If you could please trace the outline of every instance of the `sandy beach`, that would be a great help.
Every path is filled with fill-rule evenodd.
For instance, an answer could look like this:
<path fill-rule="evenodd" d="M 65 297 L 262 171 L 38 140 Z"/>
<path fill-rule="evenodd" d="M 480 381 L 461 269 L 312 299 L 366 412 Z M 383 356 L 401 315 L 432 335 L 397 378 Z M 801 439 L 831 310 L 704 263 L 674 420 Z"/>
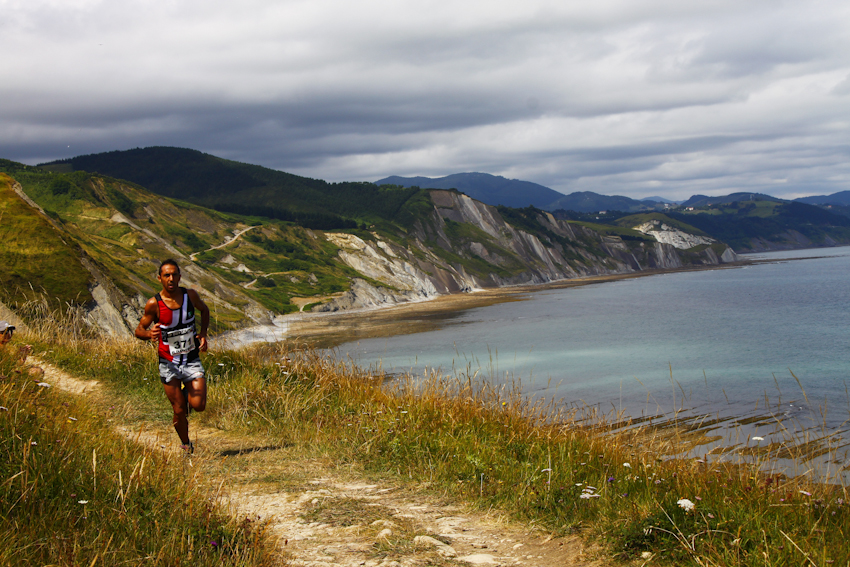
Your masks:
<path fill-rule="evenodd" d="M 350 341 L 367 338 L 376 338 L 429 331 L 438 328 L 445 319 L 461 311 L 511 301 L 523 301 L 532 293 L 546 290 L 576 287 L 668 273 L 734 268 L 753 263 L 753 261 L 743 261 L 738 263 L 684 268 L 672 270 L 648 270 L 630 273 L 586 277 L 540 284 L 484 289 L 469 293 L 445 295 L 426 301 L 405 303 L 384 307 L 329 313 L 299 313 L 278 317 L 274 326 L 252 327 L 229 335 L 243 344 L 281 340 L 293 341 L 318 348 L 331 348 Z"/>

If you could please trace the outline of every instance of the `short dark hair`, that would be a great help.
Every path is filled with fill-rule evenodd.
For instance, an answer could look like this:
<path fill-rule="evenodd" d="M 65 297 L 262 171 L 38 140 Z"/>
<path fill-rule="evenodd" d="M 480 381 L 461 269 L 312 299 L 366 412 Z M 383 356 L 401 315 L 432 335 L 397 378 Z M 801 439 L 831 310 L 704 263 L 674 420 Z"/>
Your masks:
<path fill-rule="evenodd" d="M 161 275 L 163 267 L 167 265 L 173 265 L 177 270 L 179 274 L 180 272 L 180 268 L 176 261 L 173 259 L 168 259 L 164 260 L 161 264 L 158 270 L 158 275 L 162 276 Z"/>

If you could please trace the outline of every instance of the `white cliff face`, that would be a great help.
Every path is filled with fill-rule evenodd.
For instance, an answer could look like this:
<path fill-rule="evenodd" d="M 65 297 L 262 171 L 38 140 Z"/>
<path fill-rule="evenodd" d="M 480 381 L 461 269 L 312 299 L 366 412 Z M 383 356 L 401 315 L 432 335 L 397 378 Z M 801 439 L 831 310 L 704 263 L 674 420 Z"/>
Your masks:
<path fill-rule="evenodd" d="M 737 262 L 739 258 L 735 251 L 728 247 L 727 247 L 719 259 L 724 263 Z"/>
<path fill-rule="evenodd" d="M 710 244 L 716 241 L 710 238 L 691 234 L 665 224 L 658 220 L 652 220 L 635 227 L 633 229 L 645 234 L 654 237 L 658 242 L 673 245 L 676 249 L 686 250 L 702 244 Z"/>
<path fill-rule="evenodd" d="M 410 263 L 400 258 L 385 241 L 379 239 L 376 244 L 365 241 L 354 235 L 339 233 L 326 233 L 325 237 L 339 248 L 339 258 L 346 264 L 355 270 L 368 277 L 404 292 L 411 292 L 418 296 L 425 298 L 437 296 L 439 293 L 426 274 Z"/>
<path fill-rule="evenodd" d="M 87 318 L 91 325 L 107 335 L 113 337 L 124 337 L 129 336 L 128 324 L 125 320 L 122 314 L 113 304 L 107 292 L 102 285 L 97 284 L 90 290 L 94 301 L 87 314 Z"/>
<path fill-rule="evenodd" d="M 473 199 L 464 194 L 445 191 L 432 191 L 431 196 L 440 217 L 456 222 L 467 223 L 475 226 L 483 231 L 490 238 L 492 243 L 515 254 L 529 264 L 530 270 L 526 273 L 511 281 L 499 284 L 537 283 L 574 277 L 578 275 L 567 263 L 558 250 L 544 244 L 537 236 L 518 229 L 506 223 L 499 214 L 496 208 Z M 500 262 L 488 252 L 487 243 L 473 242 L 468 244 L 469 251 L 482 258 L 495 264 Z M 559 222 L 550 215 L 552 223 Z"/>

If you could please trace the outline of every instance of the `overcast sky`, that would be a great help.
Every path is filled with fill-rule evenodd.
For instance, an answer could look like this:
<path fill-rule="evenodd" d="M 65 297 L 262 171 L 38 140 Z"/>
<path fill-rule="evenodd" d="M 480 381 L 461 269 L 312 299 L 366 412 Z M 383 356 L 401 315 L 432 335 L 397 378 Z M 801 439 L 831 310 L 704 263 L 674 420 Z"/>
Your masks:
<path fill-rule="evenodd" d="M 327 180 L 374 180 L 391 175 L 434 177 L 475 170 L 540 183 L 562 192 L 589 191 L 639 198 L 654 195 L 680 199 L 698 193 L 715 195 L 748 190 L 790 197 L 850 190 L 850 1 L 675 0 L 441 1 L 306 0 L 0 0 L 0 157 L 31 164 L 83 154 L 156 145 L 188 147 L 224 157 Z"/>

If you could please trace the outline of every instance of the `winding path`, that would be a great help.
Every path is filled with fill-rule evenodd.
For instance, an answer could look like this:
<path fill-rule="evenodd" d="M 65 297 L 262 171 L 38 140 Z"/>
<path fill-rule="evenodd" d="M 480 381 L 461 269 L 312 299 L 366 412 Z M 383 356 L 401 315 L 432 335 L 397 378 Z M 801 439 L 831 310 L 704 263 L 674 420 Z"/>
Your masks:
<path fill-rule="evenodd" d="M 255 226 L 251 226 L 236 232 L 234 236 L 226 238 L 222 244 L 212 247 L 208 249 L 190 254 L 190 259 L 194 262 L 196 256 L 202 253 L 209 251 L 220 249 L 228 245 L 233 243 L 237 240 L 244 234 L 250 230 L 256 228 L 260 227 L 262 225 L 257 225 Z"/>
<path fill-rule="evenodd" d="M 418 565 L 524 567 L 610 567 L 616 564 L 593 548 L 587 548 L 579 536 L 555 537 L 540 528 L 512 521 L 498 510 L 477 511 L 420 486 L 371 478 L 353 465 L 336 463 L 331 455 L 316 454 L 307 448 L 259 436 L 239 436 L 210 427 L 192 426 L 197 453 L 190 459 L 178 458 L 189 474 L 198 474 L 209 487 L 218 487 L 216 498 L 239 518 L 266 521 L 279 550 L 281 564 L 302 567 L 414 567 Z M 177 455 L 178 451 L 173 430 L 163 422 L 132 426 L 116 424 L 116 430 L 129 439 L 151 449 Z M 96 381 L 80 380 L 46 362 L 34 359 L 45 370 L 44 381 L 73 395 L 90 395 L 90 404 L 114 404 L 117 400 L 104 394 Z"/>

